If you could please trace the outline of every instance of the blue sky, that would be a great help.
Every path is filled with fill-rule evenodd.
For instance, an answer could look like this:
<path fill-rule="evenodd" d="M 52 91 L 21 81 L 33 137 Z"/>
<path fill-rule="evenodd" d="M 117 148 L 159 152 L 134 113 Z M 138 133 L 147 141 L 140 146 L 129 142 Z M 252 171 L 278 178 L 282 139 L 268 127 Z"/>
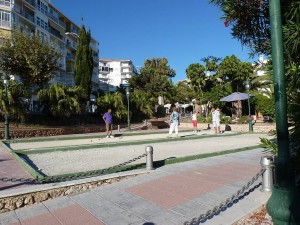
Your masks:
<path fill-rule="evenodd" d="M 200 62 L 201 58 L 211 55 L 221 57 L 234 54 L 244 61 L 253 61 L 249 58 L 247 48 L 242 46 L 237 40 L 232 39 L 230 32 L 230 27 L 226 28 L 220 18 L 222 14 L 217 7 L 209 4 L 207 0 L 84 0 L 51 0 L 52 3 L 72 20 L 78 24 L 81 24 L 81 18 L 84 17 L 84 24 L 91 29 L 93 37 L 99 41 L 100 57 L 105 58 L 131 59 L 136 66 L 142 66 L 145 59 L 156 57 L 164 57 L 168 58 L 170 66 L 175 69 L 177 74 L 173 81 L 181 80 L 186 78 L 185 71 L 189 64 Z"/>

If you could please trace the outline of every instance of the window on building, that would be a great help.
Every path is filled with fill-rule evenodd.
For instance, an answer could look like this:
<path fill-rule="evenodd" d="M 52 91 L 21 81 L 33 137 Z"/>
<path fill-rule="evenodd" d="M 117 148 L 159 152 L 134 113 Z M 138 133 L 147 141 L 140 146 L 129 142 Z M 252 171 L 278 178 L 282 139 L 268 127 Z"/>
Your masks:
<path fill-rule="evenodd" d="M 4 5 L 6 6 L 10 6 L 11 4 L 11 0 L 4 0 Z"/>
<path fill-rule="evenodd" d="M 38 17 L 37 16 L 36 22 L 38 26 L 41 26 L 41 19 Z"/>
<path fill-rule="evenodd" d="M 109 72 L 113 72 L 113 68 L 108 69 L 111 71 Z"/>
<path fill-rule="evenodd" d="M 4 11 L 0 11 L 0 18 L 1 26 L 10 27 L 11 23 L 11 13 L 9 12 Z"/>

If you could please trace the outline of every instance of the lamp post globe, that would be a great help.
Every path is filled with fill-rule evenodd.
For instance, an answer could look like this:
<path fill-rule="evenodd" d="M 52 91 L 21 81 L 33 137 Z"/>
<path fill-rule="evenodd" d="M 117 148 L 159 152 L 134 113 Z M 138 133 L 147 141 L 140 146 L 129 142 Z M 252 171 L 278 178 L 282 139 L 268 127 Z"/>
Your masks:
<path fill-rule="evenodd" d="M 249 128 L 249 133 L 252 133 L 253 132 L 253 128 L 252 119 L 250 107 L 250 94 L 249 92 L 251 88 L 251 84 L 249 80 L 246 80 L 244 83 L 245 89 L 247 90 L 248 96 L 248 118 L 249 116 L 248 120 Z"/>

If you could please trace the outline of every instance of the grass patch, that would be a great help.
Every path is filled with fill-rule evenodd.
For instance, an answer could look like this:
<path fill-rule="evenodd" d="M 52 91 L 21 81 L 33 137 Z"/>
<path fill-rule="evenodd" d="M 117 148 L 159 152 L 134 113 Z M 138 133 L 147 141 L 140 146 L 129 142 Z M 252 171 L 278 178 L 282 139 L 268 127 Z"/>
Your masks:
<path fill-rule="evenodd" d="M 93 149 L 97 150 L 100 148 L 117 147 L 121 146 L 136 145 L 140 145 L 158 143 L 171 142 L 182 141 L 199 139 L 210 138 L 223 137 L 227 137 L 241 135 L 241 133 L 234 133 L 236 134 L 220 135 L 206 135 L 200 136 L 196 135 L 191 136 L 187 136 L 179 138 L 169 138 L 151 139 L 122 142 L 99 143 L 95 144 L 76 145 L 72 146 L 67 146 L 49 147 L 45 148 L 27 149 L 18 150 L 14 151 L 15 153 L 20 154 L 27 154 L 25 155 L 34 154 L 38 154 L 54 152 L 61 151 L 67 151 L 82 150 Z"/>

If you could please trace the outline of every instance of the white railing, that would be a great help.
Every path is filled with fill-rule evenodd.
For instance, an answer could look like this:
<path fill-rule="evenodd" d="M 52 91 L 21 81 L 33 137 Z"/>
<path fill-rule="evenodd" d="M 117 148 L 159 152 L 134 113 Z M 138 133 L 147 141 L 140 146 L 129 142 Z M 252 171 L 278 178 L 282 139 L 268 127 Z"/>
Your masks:
<path fill-rule="evenodd" d="M 0 27 L 12 28 L 11 27 L 11 22 L 9 21 L 0 20 Z"/>
<path fill-rule="evenodd" d="M 12 4 L 11 3 L 6 1 L 0 0 L 0 6 L 7 8 L 11 8 L 12 6 Z"/>

